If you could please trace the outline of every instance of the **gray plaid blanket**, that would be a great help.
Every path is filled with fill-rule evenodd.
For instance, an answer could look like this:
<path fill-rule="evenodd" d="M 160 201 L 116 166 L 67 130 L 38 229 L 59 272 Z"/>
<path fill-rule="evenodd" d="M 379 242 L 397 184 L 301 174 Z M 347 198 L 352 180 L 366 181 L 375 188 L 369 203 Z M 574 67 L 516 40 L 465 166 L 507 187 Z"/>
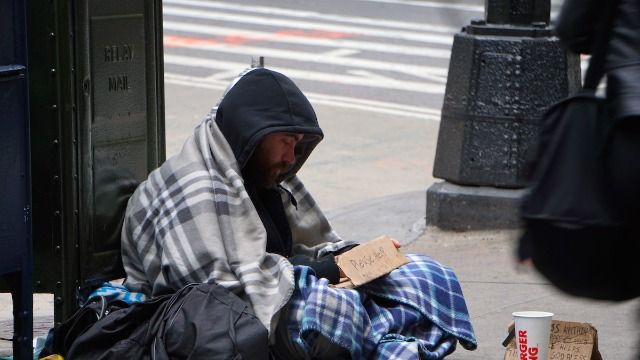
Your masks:
<path fill-rule="evenodd" d="M 122 234 L 122 257 L 127 276 L 125 285 L 131 291 L 153 296 L 174 291 L 189 283 L 206 282 L 217 282 L 248 301 L 261 321 L 270 332 L 276 327 L 279 310 L 289 301 L 294 289 L 294 274 L 292 264 L 282 256 L 266 252 L 266 231 L 255 208 L 244 187 L 240 171 L 230 146 L 215 123 L 216 106 L 214 107 L 186 142 L 180 153 L 166 161 L 162 166 L 151 173 L 146 181 L 140 184 L 128 203 Z M 288 194 L 281 192 L 292 233 L 295 253 L 318 257 L 347 246 L 332 229 L 326 218 L 298 178 L 294 177 L 280 184 L 297 199 L 297 205 L 292 205 Z"/>

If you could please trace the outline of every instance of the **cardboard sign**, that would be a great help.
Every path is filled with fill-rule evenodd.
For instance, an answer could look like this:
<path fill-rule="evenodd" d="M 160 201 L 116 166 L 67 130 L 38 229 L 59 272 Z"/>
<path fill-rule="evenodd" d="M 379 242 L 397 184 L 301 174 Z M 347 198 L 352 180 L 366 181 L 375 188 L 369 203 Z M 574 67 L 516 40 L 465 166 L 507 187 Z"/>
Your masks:
<path fill-rule="evenodd" d="M 549 360 L 602 360 L 597 344 L 597 331 L 591 324 L 574 322 L 553 320 L 551 326 Z M 515 338 L 512 338 L 506 347 L 504 360 L 519 360 L 516 348 Z M 508 330 L 512 331 L 512 327 Z"/>
<path fill-rule="evenodd" d="M 335 286 L 345 288 L 356 287 L 376 279 L 409 262 L 407 258 L 400 253 L 389 236 L 382 236 L 353 248 L 343 253 L 336 257 L 336 262 L 339 267 L 347 277 L 349 281 L 344 281 Z"/>

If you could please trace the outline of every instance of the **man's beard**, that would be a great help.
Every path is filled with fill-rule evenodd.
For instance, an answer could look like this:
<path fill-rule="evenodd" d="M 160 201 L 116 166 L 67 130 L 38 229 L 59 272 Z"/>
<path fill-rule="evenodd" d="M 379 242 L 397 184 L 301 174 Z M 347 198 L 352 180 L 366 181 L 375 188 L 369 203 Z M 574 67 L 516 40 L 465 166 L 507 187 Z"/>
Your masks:
<path fill-rule="evenodd" d="M 247 181 L 259 187 L 266 188 L 275 188 L 282 180 L 282 175 L 286 173 L 292 166 L 285 163 L 281 163 L 267 164 L 258 157 L 252 156 L 249 161 L 242 170 L 243 178 Z"/>

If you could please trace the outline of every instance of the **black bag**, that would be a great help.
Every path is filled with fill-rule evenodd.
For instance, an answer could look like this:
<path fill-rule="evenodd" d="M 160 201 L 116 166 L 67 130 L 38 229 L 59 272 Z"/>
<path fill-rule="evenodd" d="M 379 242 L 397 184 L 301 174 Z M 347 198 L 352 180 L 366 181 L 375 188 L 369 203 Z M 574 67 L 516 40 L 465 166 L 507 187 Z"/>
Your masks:
<path fill-rule="evenodd" d="M 606 99 L 596 95 L 597 88 L 605 72 L 606 51 L 616 1 L 612 1 L 607 10 L 605 21 L 601 22 L 596 45 L 589 64 L 583 89 L 579 92 L 551 106 L 542 116 L 535 155 L 529 158 L 529 193 L 524 197 L 521 209 L 521 217 L 526 221 L 541 221 L 561 227 L 574 229 L 594 226 L 615 227 L 619 222 L 608 191 L 605 162 L 611 124 L 607 109 L 608 103 Z M 565 14 L 561 14 L 561 18 L 566 18 Z"/>
<path fill-rule="evenodd" d="M 530 258 L 538 270 L 560 289 L 574 295 L 599 299 L 622 300 L 638 296 L 639 287 L 631 264 L 636 263 L 630 253 L 632 248 L 624 246 L 638 240 L 631 239 L 622 221 L 622 215 L 611 190 L 615 184 L 610 184 L 607 175 L 607 154 L 614 125 L 608 114 L 609 101 L 596 95 L 596 89 L 604 73 L 608 33 L 617 1 L 612 1 L 604 23 L 606 30 L 600 32 L 596 47 L 588 68 L 584 88 L 581 92 L 551 106 L 542 118 L 536 154 L 530 166 L 530 188 L 521 205 L 521 217 L 524 223 L 524 230 L 520 239 L 519 254 L 521 259 Z M 625 275 L 630 277 L 627 281 L 621 280 Z"/>
<path fill-rule="evenodd" d="M 539 141 L 539 157 L 532 167 L 531 188 L 522 201 L 521 216 L 524 223 L 524 230 L 520 239 L 520 258 L 530 258 L 538 270 L 558 288 L 573 295 L 602 299 L 625 299 L 627 291 L 610 278 L 616 267 L 608 266 L 608 259 L 618 259 L 615 253 L 620 249 L 614 246 L 606 247 L 609 242 L 623 243 L 624 234 L 621 230 L 613 198 L 609 193 L 611 187 L 607 182 L 605 166 L 609 124 L 605 100 L 596 97 L 593 90 L 587 90 L 554 105 L 547 111 L 543 119 Z"/>
<path fill-rule="evenodd" d="M 127 308 L 114 311 L 97 322 L 74 341 L 65 358 L 98 360 L 105 359 L 153 359 L 157 360 L 176 359 L 268 359 L 269 355 L 267 330 L 255 316 L 252 310 L 244 301 L 217 284 L 191 284 L 173 294 L 156 297 L 144 302 L 134 304 Z"/>
<path fill-rule="evenodd" d="M 605 99 L 597 97 L 594 89 L 587 89 L 552 106 L 543 116 L 539 141 L 539 155 L 532 169 L 530 192 L 526 195 L 522 204 L 522 217 L 527 221 L 534 220 L 550 222 L 562 227 L 571 228 L 581 228 L 593 226 L 614 227 L 620 224 L 609 192 L 610 186 L 607 182 L 605 161 L 610 123 L 607 113 L 607 105 Z"/>
<path fill-rule="evenodd" d="M 49 355 L 58 354 L 65 357 L 75 339 L 92 327 L 95 323 L 113 311 L 125 308 L 129 306 L 126 302 L 118 300 L 109 301 L 105 296 L 98 296 L 91 299 L 70 318 L 60 325 L 55 327 L 49 331 L 43 350 L 38 354 L 39 358 L 45 357 Z"/>

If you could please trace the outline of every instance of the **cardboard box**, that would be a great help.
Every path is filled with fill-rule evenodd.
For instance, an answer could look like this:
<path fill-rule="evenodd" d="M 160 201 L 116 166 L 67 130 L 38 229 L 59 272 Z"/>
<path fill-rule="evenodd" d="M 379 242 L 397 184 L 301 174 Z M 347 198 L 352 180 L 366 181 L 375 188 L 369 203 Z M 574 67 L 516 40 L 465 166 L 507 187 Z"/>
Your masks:
<path fill-rule="evenodd" d="M 407 258 L 399 252 L 395 246 L 391 237 L 385 235 L 357 246 L 343 253 L 336 257 L 336 263 L 346 276 L 334 287 L 343 288 L 353 288 L 364 284 L 389 273 L 393 270 L 409 262 Z"/>
<path fill-rule="evenodd" d="M 597 331 L 591 324 L 585 323 L 552 320 L 550 339 L 550 347 L 548 360 L 602 360 L 597 343 Z M 515 338 L 512 334 L 513 330 L 513 323 L 508 330 L 510 334 L 507 339 L 511 338 L 506 346 L 506 350 L 504 360 L 519 360 L 515 342 Z"/>

